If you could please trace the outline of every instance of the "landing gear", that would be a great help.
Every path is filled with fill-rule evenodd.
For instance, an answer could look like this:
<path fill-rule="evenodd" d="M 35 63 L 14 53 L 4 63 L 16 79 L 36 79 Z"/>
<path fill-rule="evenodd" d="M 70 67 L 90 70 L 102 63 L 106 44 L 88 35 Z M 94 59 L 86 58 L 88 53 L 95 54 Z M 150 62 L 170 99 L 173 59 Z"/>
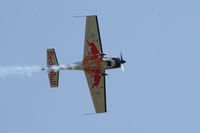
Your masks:
<path fill-rule="evenodd" d="M 109 74 L 105 73 L 102 73 L 102 76 L 107 76 Z"/>
<path fill-rule="evenodd" d="M 100 53 L 100 56 L 104 57 L 106 54 L 104 53 Z"/>

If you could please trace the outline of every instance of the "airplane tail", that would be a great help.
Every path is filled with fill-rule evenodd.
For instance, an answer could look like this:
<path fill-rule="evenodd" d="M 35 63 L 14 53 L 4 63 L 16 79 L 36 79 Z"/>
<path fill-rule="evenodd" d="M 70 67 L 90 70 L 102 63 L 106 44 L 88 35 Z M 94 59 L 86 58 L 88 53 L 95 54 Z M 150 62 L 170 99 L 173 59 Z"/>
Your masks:
<path fill-rule="evenodd" d="M 59 70 L 55 70 L 51 68 L 59 65 L 58 62 L 56 55 L 55 49 L 47 49 L 47 67 L 50 68 L 48 72 L 48 74 L 50 85 L 53 89 L 53 87 L 58 87 L 59 79 Z"/>

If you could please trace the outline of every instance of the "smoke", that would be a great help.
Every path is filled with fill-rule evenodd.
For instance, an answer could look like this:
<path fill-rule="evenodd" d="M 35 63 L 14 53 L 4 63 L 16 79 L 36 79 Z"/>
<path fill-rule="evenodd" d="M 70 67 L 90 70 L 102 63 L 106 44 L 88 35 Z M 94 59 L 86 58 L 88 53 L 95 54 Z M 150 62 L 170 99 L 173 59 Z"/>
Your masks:
<path fill-rule="evenodd" d="M 0 66 L 0 76 L 1 78 L 5 78 L 9 76 L 25 76 L 29 77 L 34 73 L 41 71 L 41 67 L 39 66 Z"/>

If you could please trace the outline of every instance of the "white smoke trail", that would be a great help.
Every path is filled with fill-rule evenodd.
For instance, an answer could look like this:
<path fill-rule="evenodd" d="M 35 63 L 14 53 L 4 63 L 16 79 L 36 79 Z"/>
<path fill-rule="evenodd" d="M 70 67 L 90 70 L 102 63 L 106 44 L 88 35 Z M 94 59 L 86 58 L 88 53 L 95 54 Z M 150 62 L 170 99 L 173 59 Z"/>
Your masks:
<path fill-rule="evenodd" d="M 14 75 L 19 76 L 26 76 L 30 77 L 33 73 L 41 71 L 41 67 L 39 66 L 0 66 L 0 76 L 1 78 L 5 78 L 9 76 L 16 76 Z"/>

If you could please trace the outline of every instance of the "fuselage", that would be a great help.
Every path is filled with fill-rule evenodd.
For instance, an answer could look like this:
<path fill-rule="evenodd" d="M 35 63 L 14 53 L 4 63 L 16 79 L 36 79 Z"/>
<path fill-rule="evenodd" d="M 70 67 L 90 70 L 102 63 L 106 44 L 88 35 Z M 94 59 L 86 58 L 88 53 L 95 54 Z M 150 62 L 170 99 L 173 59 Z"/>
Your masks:
<path fill-rule="evenodd" d="M 63 70 L 88 70 L 86 71 L 93 70 L 104 69 L 104 70 L 108 69 L 119 68 L 121 67 L 120 58 L 116 57 L 102 57 L 104 58 L 88 59 L 84 59 L 83 61 L 79 61 L 71 64 L 66 65 L 52 66 L 42 69 L 45 70 L 56 70 L 54 71 Z"/>
<path fill-rule="evenodd" d="M 92 69 L 90 70 L 99 69 L 108 69 L 119 68 L 121 67 L 120 62 L 120 58 L 112 57 L 106 57 L 102 58 L 98 58 L 93 60 L 94 59 L 80 61 L 78 62 L 72 63 L 74 64 L 67 65 L 67 67 L 68 65 L 67 70 L 88 70 Z"/>

